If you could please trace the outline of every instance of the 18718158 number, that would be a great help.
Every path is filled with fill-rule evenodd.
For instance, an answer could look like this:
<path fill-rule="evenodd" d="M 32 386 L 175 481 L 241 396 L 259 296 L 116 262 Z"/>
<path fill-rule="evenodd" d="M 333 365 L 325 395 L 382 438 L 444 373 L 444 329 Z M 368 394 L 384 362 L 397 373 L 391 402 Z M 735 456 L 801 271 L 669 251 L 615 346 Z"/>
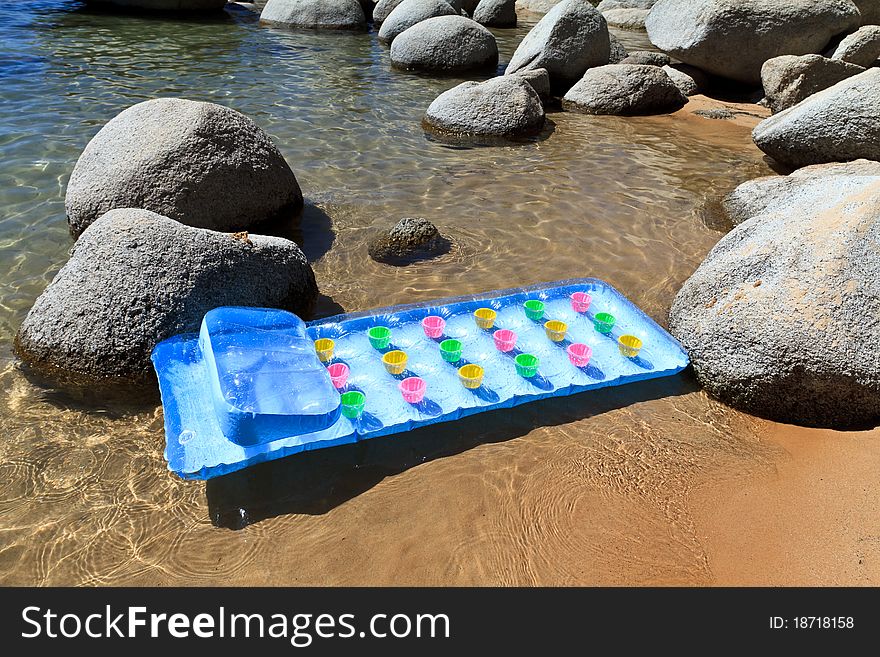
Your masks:
<path fill-rule="evenodd" d="M 850 629 L 854 627 L 854 621 L 853 617 L 841 616 L 837 617 L 817 616 L 801 616 L 792 618 L 792 624 L 795 629 Z"/>

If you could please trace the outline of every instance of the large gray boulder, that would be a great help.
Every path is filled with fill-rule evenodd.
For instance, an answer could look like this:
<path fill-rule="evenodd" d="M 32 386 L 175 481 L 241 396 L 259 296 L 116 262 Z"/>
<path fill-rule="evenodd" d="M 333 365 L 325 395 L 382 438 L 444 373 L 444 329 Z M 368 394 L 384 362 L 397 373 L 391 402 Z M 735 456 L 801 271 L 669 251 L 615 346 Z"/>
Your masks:
<path fill-rule="evenodd" d="M 649 10 L 636 8 L 619 8 L 601 11 L 608 25 L 614 27 L 627 30 L 640 30 L 644 29 L 646 20 Z"/>
<path fill-rule="evenodd" d="M 550 76 L 552 86 L 559 91 L 565 91 L 581 78 L 588 68 L 605 64 L 609 61 L 611 47 L 606 21 L 587 0 L 564 0 L 549 11 L 526 36 L 515 51 L 506 70 L 507 75 L 526 69 L 546 68 Z"/>
<path fill-rule="evenodd" d="M 736 226 L 770 208 L 776 207 L 801 193 L 803 189 L 808 189 L 815 186 L 813 181 L 818 178 L 823 179 L 823 185 L 838 185 L 849 186 L 867 176 L 880 178 L 880 162 L 862 159 L 849 162 L 812 165 L 797 170 L 786 176 L 774 175 L 757 178 L 741 184 L 723 199 L 722 208 L 725 215 L 732 225 Z M 836 176 L 836 180 L 829 179 Z"/>
<path fill-rule="evenodd" d="M 832 54 L 830 58 L 866 67 L 873 66 L 880 57 L 880 25 L 866 25 L 843 39 Z"/>
<path fill-rule="evenodd" d="M 150 11 L 172 11 L 187 12 L 220 11 L 226 5 L 226 0 L 86 0 L 87 4 L 99 6 L 114 6 L 129 9 L 140 9 Z"/>
<path fill-rule="evenodd" d="M 880 160 L 880 69 L 868 69 L 804 100 L 798 104 L 763 121 L 752 131 L 753 140 L 758 147 L 777 161 L 794 168 L 819 163 L 860 159 Z"/>
<path fill-rule="evenodd" d="M 359 0 L 268 0 L 260 15 L 260 23 L 292 28 L 321 29 L 358 30 L 366 28 L 366 18 Z"/>
<path fill-rule="evenodd" d="M 16 349 L 23 359 L 42 372 L 53 372 L 77 379 L 122 379 L 136 381 L 147 379 L 150 373 L 150 353 L 155 343 L 179 333 L 197 331 L 203 315 L 212 308 L 225 305 L 266 306 L 287 309 L 301 315 L 309 315 L 318 295 L 312 270 L 297 245 L 283 238 L 241 234 L 236 235 L 189 227 L 161 215 L 139 209 L 115 209 L 102 216 L 83 233 L 71 251 L 71 257 L 35 303 L 20 328 L 16 338 Z"/>
<path fill-rule="evenodd" d="M 277 217 L 300 212 L 303 204 L 302 194 L 294 174 L 273 142 L 252 120 L 237 111 L 216 104 L 173 98 L 162 98 L 139 103 L 125 110 L 107 123 L 90 141 L 77 161 L 68 183 L 65 202 L 71 233 L 75 236 L 108 210 L 123 207 L 145 208 L 192 226 L 222 230 L 240 230 Z"/>
<path fill-rule="evenodd" d="M 787 55 L 773 58 L 765 62 L 762 68 L 762 84 L 768 106 L 775 114 L 800 102 L 806 98 L 843 80 L 863 72 L 864 68 L 843 61 L 825 58 L 819 55 L 812 54 L 803 56 Z"/>
<path fill-rule="evenodd" d="M 682 62 L 696 66 L 710 73 L 738 81 L 757 85 L 760 81 L 761 65 L 770 58 L 788 54 L 799 55 L 822 52 L 833 36 L 855 29 L 862 19 L 852 0 L 690 0 L 658 0 L 645 22 L 648 35 L 654 45 Z"/>
<path fill-rule="evenodd" d="M 880 420 L 880 264 L 876 253 L 880 237 L 880 176 L 869 176 L 814 176 L 763 206 L 754 207 L 755 214 L 723 237 L 679 292 L 670 310 L 670 331 L 684 344 L 699 381 L 711 394 L 737 408 L 781 422 L 843 429 Z"/>
<path fill-rule="evenodd" d="M 876 25 L 880 24 L 880 0 L 853 0 L 861 12 L 862 18 L 862 25 Z"/>
<path fill-rule="evenodd" d="M 481 0 L 472 14 L 473 19 L 485 26 L 504 28 L 515 27 L 517 23 L 516 5 L 515 0 Z"/>
<path fill-rule="evenodd" d="M 424 121 L 425 126 L 437 132 L 459 136 L 498 137 L 507 138 L 538 134 L 544 126 L 545 114 L 539 95 L 531 85 L 521 76 L 501 76 L 482 83 L 465 82 L 445 92 L 432 102 L 426 113 Z"/>
<path fill-rule="evenodd" d="M 662 68 L 650 65 L 620 64 L 611 64 L 590 69 L 563 97 L 563 108 L 582 113 L 608 115 L 642 115 L 673 111 L 682 107 L 688 101 Z"/>
<path fill-rule="evenodd" d="M 494 36 L 487 28 L 464 16 L 441 16 L 425 20 L 404 31 L 392 43 L 390 55 L 392 63 L 395 67 L 403 70 L 445 74 L 456 74 L 474 70 L 496 68 L 498 61 L 498 47 Z"/>
<path fill-rule="evenodd" d="M 378 34 L 379 40 L 384 43 L 392 43 L 397 36 L 409 28 L 429 18 L 447 15 L 457 16 L 458 12 L 445 0 L 403 0 L 387 17 L 382 24 Z"/>

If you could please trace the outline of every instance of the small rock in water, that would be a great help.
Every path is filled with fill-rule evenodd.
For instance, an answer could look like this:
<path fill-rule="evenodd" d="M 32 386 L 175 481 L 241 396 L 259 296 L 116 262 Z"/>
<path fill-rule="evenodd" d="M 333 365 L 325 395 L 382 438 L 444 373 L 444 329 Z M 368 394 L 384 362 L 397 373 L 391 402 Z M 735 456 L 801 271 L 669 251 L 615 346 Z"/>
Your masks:
<path fill-rule="evenodd" d="M 550 99 L 551 95 L 550 79 L 548 72 L 544 69 L 529 69 L 513 74 L 513 76 L 522 78 L 533 88 L 543 102 Z"/>
<path fill-rule="evenodd" d="M 735 114 L 728 109 L 720 108 L 713 108 L 711 109 L 704 109 L 696 110 L 692 113 L 705 118 L 723 120 L 735 119 Z"/>
<path fill-rule="evenodd" d="M 379 0 L 373 9 L 372 18 L 375 25 L 381 25 L 395 8 L 403 2 L 403 0 Z"/>
<path fill-rule="evenodd" d="M 416 261 L 428 259 L 447 253 L 451 247 L 451 241 L 442 236 L 436 227 L 428 220 L 421 218 L 403 218 L 389 231 L 378 236 L 370 243 L 368 250 L 370 257 L 377 262 L 398 266 L 410 264 Z"/>

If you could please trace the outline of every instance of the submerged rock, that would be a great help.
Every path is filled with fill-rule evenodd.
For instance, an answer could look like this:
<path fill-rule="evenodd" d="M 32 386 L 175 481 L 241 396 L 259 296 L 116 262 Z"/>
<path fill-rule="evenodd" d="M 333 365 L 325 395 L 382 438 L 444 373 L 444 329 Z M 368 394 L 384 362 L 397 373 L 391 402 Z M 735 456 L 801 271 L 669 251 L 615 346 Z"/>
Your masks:
<path fill-rule="evenodd" d="M 444 134 L 505 138 L 538 134 L 544 126 L 545 114 L 540 98 L 531 85 L 522 76 L 502 76 L 482 83 L 465 82 L 441 94 L 428 108 L 424 121 L 427 127 Z"/>
<path fill-rule="evenodd" d="M 409 28 L 427 19 L 440 16 L 458 15 L 457 11 L 445 0 L 404 0 L 386 17 L 378 34 L 379 40 L 384 43 L 392 43 L 396 37 Z"/>
<path fill-rule="evenodd" d="M 652 9 L 646 21 L 648 36 L 653 44 L 673 57 L 710 73 L 749 84 L 759 84 L 762 63 L 774 57 L 787 54 L 800 55 L 821 52 L 833 36 L 857 28 L 861 18 L 857 8 L 850 0 L 748 0 L 659 0 Z"/>
<path fill-rule="evenodd" d="M 180 333 L 197 331 L 203 315 L 210 309 L 225 305 L 265 306 L 282 308 L 308 316 L 317 298 L 317 288 L 311 268 L 297 245 L 285 239 L 242 233 L 236 235 L 189 227 L 169 218 L 141 209 L 117 209 L 104 214 L 81 235 L 71 252 L 71 257 L 29 311 L 16 337 L 16 349 L 23 359 L 40 371 L 82 379 L 119 379 L 138 381 L 150 378 L 150 352 L 157 342 Z"/>
<path fill-rule="evenodd" d="M 570 89 L 563 99 L 563 108 L 589 114 L 638 115 L 673 111 L 679 109 L 686 103 L 686 98 L 661 67 L 646 65 L 618 64 L 601 66 L 588 70 L 582 79 Z"/>
<path fill-rule="evenodd" d="M 295 28 L 320 29 L 349 29 L 353 30 L 366 28 L 366 18 L 359 0 L 268 0 L 260 15 L 260 23 Z"/>
<path fill-rule="evenodd" d="M 830 58 L 866 67 L 874 66 L 880 58 L 880 25 L 866 25 L 843 39 L 832 54 Z"/>
<path fill-rule="evenodd" d="M 473 19 L 483 25 L 493 27 L 515 27 L 517 24 L 517 17 L 515 0 L 481 0 L 472 14 Z"/>
<path fill-rule="evenodd" d="M 819 163 L 860 159 L 880 160 L 880 69 L 868 69 L 804 100 L 798 104 L 763 121 L 752 131 L 753 140 L 759 148 L 779 162 L 793 168 Z"/>
<path fill-rule="evenodd" d="M 392 43 L 390 55 L 392 63 L 395 67 L 405 70 L 449 74 L 496 67 L 498 62 L 498 47 L 494 36 L 487 28 L 472 20 L 462 16 L 440 16 L 425 20 L 404 31 Z"/>
<path fill-rule="evenodd" d="M 403 218 L 388 232 L 380 234 L 369 244 L 368 251 L 371 258 L 377 262 L 399 266 L 409 264 L 418 260 L 429 259 L 447 253 L 451 246 L 451 242 L 440 234 L 437 228 L 428 220 L 421 218 Z"/>
<path fill-rule="evenodd" d="M 548 12 L 526 36 L 515 51 L 506 70 L 507 75 L 523 70 L 542 68 L 548 70 L 553 88 L 560 91 L 566 90 L 581 78 L 588 68 L 605 64 L 610 60 L 610 39 L 605 19 L 587 0 L 564 0 Z"/>
<path fill-rule="evenodd" d="M 778 421 L 804 425 L 847 428 L 880 421 L 880 259 L 876 256 L 880 237 L 880 176 L 811 176 L 787 189 L 785 194 L 772 194 L 752 208 L 753 215 L 723 238 L 678 293 L 670 313 L 670 329 L 687 350 L 699 381 L 711 394 L 737 408 Z"/>
<path fill-rule="evenodd" d="M 767 105 L 774 113 L 779 112 L 800 102 L 806 98 L 843 80 L 863 72 L 864 68 L 843 61 L 827 58 L 815 54 L 802 56 L 786 55 L 774 58 L 765 62 L 762 68 L 762 81 Z"/>
<path fill-rule="evenodd" d="M 76 236 L 101 215 L 114 208 L 144 208 L 193 226 L 228 231 L 246 229 L 264 221 L 301 211 L 303 203 L 301 190 L 293 173 L 272 141 L 251 119 L 232 109 L 211 103 L 172 98 L 162 98 L 139 103 L 123 111 L 104 126 L 89 142 L 75 165 L 67 187 L 65 203 L 71 233 Z"/>

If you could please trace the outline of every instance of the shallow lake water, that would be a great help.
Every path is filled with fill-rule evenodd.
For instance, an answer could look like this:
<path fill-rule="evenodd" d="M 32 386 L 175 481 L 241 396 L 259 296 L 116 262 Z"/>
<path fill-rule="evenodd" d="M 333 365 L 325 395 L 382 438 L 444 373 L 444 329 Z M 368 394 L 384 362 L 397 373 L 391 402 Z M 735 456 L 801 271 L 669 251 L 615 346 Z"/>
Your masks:
<path fill-rule="evenodd" d="M 706 583 L 712 578 L 686 506 L 688 494 L 701 479 L 766 467 L 770 456 L 755 435 L 756 422 L 706 398 L 688 375 L 547 401 L 355 445 L 304 454 L 208 483 L 179 481 L 164 469 L 162 411 L 153 398 L 85 404 L 26 378 L 11 351 L 12 338 L 26 312 L 66 259 L 70 245 L 63 205 L 65 183 L 82 148 L 104 123 L 130 104 L 161 95 L 219 102 L 248 114 L 274 138 L 299 179 L 308 203 L 297 239 L 312 263 L 323 295 L 318 312 L 327 314 L 590 275 L 610 282 L 663 325 L 676 290 L 722 234 L 705 216 L 704 205 L 744 181 L 770 172 L 744 127 L 679 114 L 642 118 L 594 117 L 555 112 L 544 138 L 519 145 L 469 148 L 447 146 L 425 136 L 419 121 L 431 100 L 461 79 L 433 79 L 394 71 L 375 34 L 300 33 L 262 27 L 250 12 L 233 9 L 215 18 L 176 19 L 93 13 L 77 2 L 47 1 L 0 4 L 0 150 L 0 278 L 0 584 L 491 584 Z M 435 261 L 399 268 L 376 264 L 366 255 L 369 237 L 405 216 L 426 216 L 455 242 L 451 252 Z M 513 30 L 496 30 L 504 64 L 532 22 Z M 621 33 L 632 48 L 648 46 L 644 33 Z"/>

